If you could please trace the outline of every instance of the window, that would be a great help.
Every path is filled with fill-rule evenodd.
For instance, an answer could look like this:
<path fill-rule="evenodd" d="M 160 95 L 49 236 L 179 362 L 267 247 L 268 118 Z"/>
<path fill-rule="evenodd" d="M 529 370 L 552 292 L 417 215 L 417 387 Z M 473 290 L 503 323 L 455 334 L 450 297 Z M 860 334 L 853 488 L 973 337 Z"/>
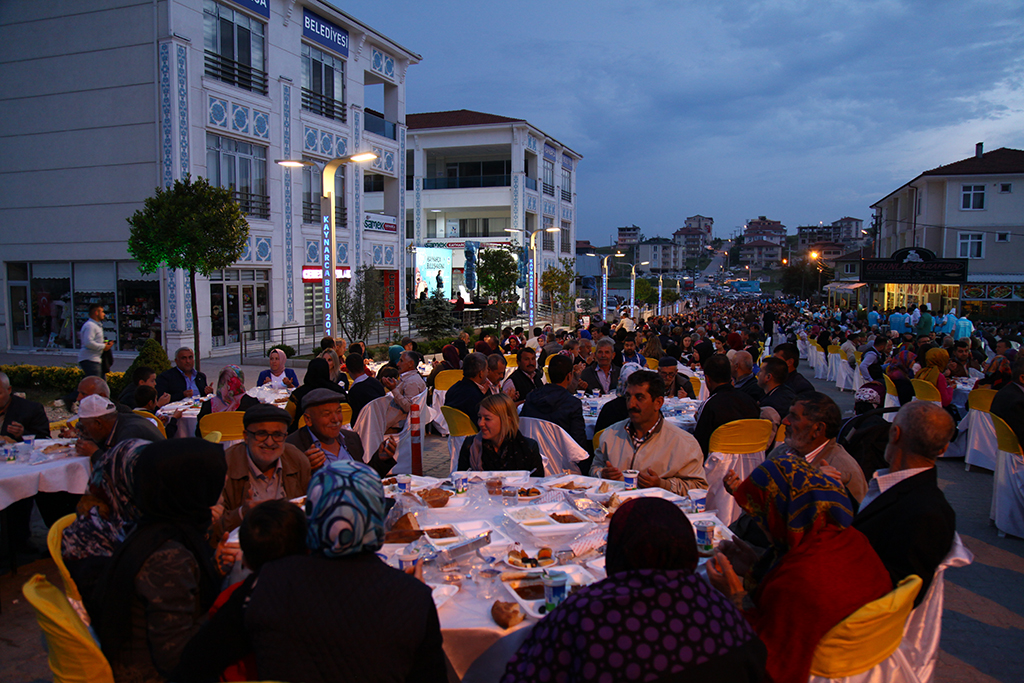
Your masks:
<path fill-rule="evenodd" d="M 307 161 L 314 161 L 318 166 L 303 166 L 302 171 L 303 179 L 302 214 L 304 223 L 319 223 L 321 217 L 320 202 L 322 195 L 322 162 L 303 157 Z M 335 228 L 347 227 L 347 213 L 345 209 L 344 172 L 345 166 L 341 165 L 335 172 Z"/>
<path fill-rule="evenodd" d="M 214 78 L 241 88 L 262 94 L 267 94 L 267 76 L 264 70 L 264 24 L 243 14 L 209 0 L 204 0 L 204 27 L 205 73 Z"/>
<path fill-rule="evenodd" d="M 468 219 L 459 219 L 459 237 L 506 237 L 507 233 L 506 229 L 509 224 L 509 219 L 505 218 L 472 218 Z"/>
<path fill-rule="evenodd" d="M 1011 193 L 1012 189 L 1012 183 L 1000 183 L 1000 193 Z"/>
<path fill-rule="evenodd" d="M 546 231 L 554 226 L 554 218 L 544 215 L 543 222 L 544 231 L 542 237 L 542 249 L 545 251 L 554 251 L 554 238 L 553 233 Z"/>
<path fill-rule="evenodd" d="M 414 220 L 408 219 L 406 221 L 406 239 L 414 239 Z"/>
<path fill-rule="evenodd" d="M 302 61 L 302 108 L 325 117 L 342 121 L 346 121 L 344 74 L 344 61 L 309 45 L 303 44 L 301 57 Z"/>
<path fill-rule="evenodd" d="M 1010 232 L 997 232 L 995 241 L 998 243 L 1006 243 L 1010 242 Z"/>
<path fill-rule="evenodd" d="M 266 339 L 269 322 L 269 270 L 228 269 L 214 272 L 210 275 L 210 310 L 212 346 L 219 347 L 240 342 L 242 335 L 248 340 Z"/>
<path fill-rule="evenodd" d="M 542 180 L 543 186 L 543 193 L 550 196 L 554 196 L 554 163 L 546 158 L 543 162 L 543 176 Z"/>
<path fill-rule="evenodd" d="M 244 213 L 252 217 L 268 219 L 270 215 L 270 200 L 267 192 L 266 171 L 266 148 L 261 146 L 207 133 L 207 176 L 212 184 L 231 190 Z"/>
<path fill-rule="evenodd" d="M 568 202 L 572 202 L 572 170 L 563 167 L 561 170 L 561 179 L 562 183 L 561 188 L 561 199 Z"/>
<path fill-rule="evenodd" d="M 564 221 L 561 224 L 561 230 L 560 234 L 561 238 L 561 251 L 564 253 L 572 253 L 571 232 L 571 223 Z"/>
<path fill-rule="evenodd" d="M 984 210 L 984 199 L 985 185 L 962 185 L 962 203 L 961 208 L 964 210 Z"/>
<path fill-rule="evenodd" d="M 958 238 L 958 257 L 963 258 L 983 258 L 983 234 L 979 233 L 959 233 Z"/>
<path fill-rule="evenodd" d="M 844 266 L 844 274 L 856 274 L 857 270 L 857 263 L 845 263 Z"/>
<path fill-rule="evenodd" d="M 372 173 L 364 173 L 364 193 L 383 192 L 384 190 L 384 176 Z"/>

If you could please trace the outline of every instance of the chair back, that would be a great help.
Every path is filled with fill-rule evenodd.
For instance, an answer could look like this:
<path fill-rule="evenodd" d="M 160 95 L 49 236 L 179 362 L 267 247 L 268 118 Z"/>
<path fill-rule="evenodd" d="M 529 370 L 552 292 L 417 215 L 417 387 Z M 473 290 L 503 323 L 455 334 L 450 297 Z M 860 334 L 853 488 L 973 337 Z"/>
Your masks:
<path fill-rule="evenodd" d="M 285 404 L 284 408 L 288 413 L 293 420 L 298 409 L 297 404 L 293 401 L 289 399 Z"/>
<path fill-rule="evenodd" d="M 37 621 L 44 634 L 49 654 L 49 664 L 56 683 L 114 683 L 111 667 L 99 647 L 64 595 L 41 574 L 37 574 L 24 584 L 21 592 L 35 610 Z"/>
<path fill-rule="evenodd" d="M 896 387 L 894 383 L 888 375 L 883 374 L 883 379 L 887 394 L 896 398 L 898 398 L 898 393 Z"/>
<path fill-rule="evenodd" d="M 840 347 L 839 352 L 840 358 L 844 361 L 849 361 L 847 352 Z"/>
<path fill-rule="evenodd" d="M 941 403 L 941 396 L 936 386 L 924 380 L 916 379 L 911 380 L 915 393 L 915 397 L 919 400 L 937 402 Z"/>
<path fill-rule="evenodd" d="M 452 386 L 463 378 L 463 374 L 462 370 L 443 370 L 435 376 L 434 385 L 435 390 L 447 391 Z"/>
<path fill-rule="evenodd" d="M 222 434 L 218 431 L 212 431 L 201 438 L 209 442 L 218 443 L 221 441 Z"/>
<path fill-rule="evenodd" d="M 243 411 L 224 411 L 205 415 L 199 422 L 200 433 L 204 437 L 211 432 L 216 431 L 221 432 L 221 441 L 227 441 L 240 440 L 244 438 Z"/>
<path fill-rule="evenodd" d="M 507 367 L 518 367 L 518 363 L 516 354 L 507 354 L 504 356 L 506 361 Z"/>
<path fill-rule="evenodd" d="M 602 435 L 605 430 L 603 429 L 596 432 L 595 433 L 592 440 L 594 450 L 596 451 L 599 445 L 601 435 Z"/>
<path fill-rule="evenodd" d="M 842 678 L 859 674 L 867 671 L 886 659 L 899 647 L 907 620 L 913 607 L 914 600 L 920 589 L 922 581 L 917 575 L 910 575 L 902 580 L 894 590 L 882 597 L 863 606 L 830 630 L 819 643 L 814 653 L 811 665 L 811 675 L 829 678 Z"/>
<path fill-rule="evenodd" d="M 701 390 L 701 381 L 699 377 L 693 375 L 689 377 L 689 378 L 693 391 L 694 397 L 699 397 Z"/>
<path fill-rule="evenodd" d="M 773 433 L 774 425 L 770 420 L 760 419 L 744 419 L 730 422 L 718 427 L 711 436 L 709 444 L 709 453 L 738 454 L 756 453 L 768 450 Z"/>
<path fill-rule="evenodd" d="M 995 428 L 998 446 L 999 450 L 1019 456 L 1024 456 L 1024 452 L 1014 432 L 1004 420 L 998 416 L 990 413 Z"/>
<path fill-rule="evenodd" d="M 165 426 L 161 420 L 150 412 L 140 409 L 134 409 L 133 413 L 150 421 L 165 438 L 167 437 Z"/>
<path fill-rule="evenodd" d="M 441 410 L 449 430 L 449 436 L 472 436 L 478 433 L 478 428 L 467 414 L 455 408 L 448 406 L 442 406 Z"/>
<path fill-rule="evenodd" d="M 346 425 L 350 425 L 352 420 L 352 416 L 353 412 L 351 406 L 347 403 L 341 403 L 342 422 Z"/>
<path fill-rule="evenodd" d="M 856 352 L 855 353 L 855 361 L 858 366 L 862 363 L 863 357 L 863 356 L 862 352 L 858 351 Z"/>
<path fill-rule="evenodd" d="M 47 545 L 51 556 L 57 567 L 62 579 L 67 597 L 78 602 L 82 600 L 80 593 L 63 560 L 62 553 L 62 536 L 65 529 L 76 520 L 76 514 L 72 513 L 57 520 L 50 528 L 47 535 Z"/>
<path fill-rule="evenodd" d="M 304 413 L 299 419 L 297 427 L 300 429 L 304 427 L 308 424 L 305 418 Z"/>
<path fill-rule="evenodd" d="M 775 443 L 776 445 L 780 444 L 784 442 L 785 436 L 786 428 L 784 424 L 780 424 L 777 432 L 775 438 Z"/>
<path fill-rule="evenodd" d="M 562 427 L 552 422 L 540 418 L 520 417 L 519 422 L 519 431 L 523 436 L 535 440 L 538 444 L 545 470 L 545 476 L 559 475 L 570 473 L 581 473 L 577 463 L 586 460 L 589 455 L 586 450 L 574 441 Z"/>
<path fill-rule="evenodd" d="M 646 358 L 645 360 L 648 368 L 652 370 L 657 371 L 659 366 L 658 366 L 660 359 Z"/>
<path fill-rule="evenodd" d="M 832 355 L 835 354 L 839 354 L 842 348 L 838 345 L 829 345 L 828 348 L 828 354 Z"/>
<path fill-rule="evenodd" d="M 968 407 L 972 410 L 978 410 L 984 412 L 990 412 L 992 402 L 995 396 L 998 392 L 996 390 L 985 388 L 978 388 L 969 392 L 968 397 Z"/>

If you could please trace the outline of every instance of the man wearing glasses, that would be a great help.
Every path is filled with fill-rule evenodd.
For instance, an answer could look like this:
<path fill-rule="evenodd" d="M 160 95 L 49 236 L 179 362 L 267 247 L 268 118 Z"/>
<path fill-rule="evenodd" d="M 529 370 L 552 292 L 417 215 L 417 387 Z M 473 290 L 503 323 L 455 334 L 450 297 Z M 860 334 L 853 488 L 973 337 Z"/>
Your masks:
<path fill-rule="evenodd" d="M 274 499 L 290 499 L 305 496 L 310 478 L 310 463 L 306 455 L 296 447 L 285 442 L 292 419 L 285 410 L 269 404 L 259 404 L 246 410 L 243 419 L 245 440 L 226 449 L 227 474 L 223 491 L 214 512 L 214 532 L 217 539 L 238 527 L 250 508 L 261 502 Z"/>

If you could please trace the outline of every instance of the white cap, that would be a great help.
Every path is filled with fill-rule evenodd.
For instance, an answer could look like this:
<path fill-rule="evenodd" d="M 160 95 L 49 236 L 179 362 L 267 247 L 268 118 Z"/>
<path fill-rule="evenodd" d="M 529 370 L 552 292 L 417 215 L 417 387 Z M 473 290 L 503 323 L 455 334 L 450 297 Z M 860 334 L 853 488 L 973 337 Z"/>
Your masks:
<path fill-rule="evenodd" d="M 81 400 L 79 406 L 79 418 L 93 418 L 111 414 L 116 412 L 116 407 L 112 401 L 106 397 L 94 394 L 86 397 Z"/>

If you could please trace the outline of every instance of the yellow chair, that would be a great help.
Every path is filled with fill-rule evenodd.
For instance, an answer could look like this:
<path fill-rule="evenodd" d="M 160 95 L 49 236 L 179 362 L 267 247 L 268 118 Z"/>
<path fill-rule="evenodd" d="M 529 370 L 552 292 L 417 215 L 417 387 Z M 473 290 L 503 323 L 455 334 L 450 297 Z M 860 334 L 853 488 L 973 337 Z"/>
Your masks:
<path fill-rule="evenodd" d="M 343 424 L 351 425 L 352 420 L 352 416 L 353 412 L 351 406 L 347 403 L 342 403 L 341 406 L 342 418 Z"/>
<path fill-rule="evenodd" d="M 199 426 L 201 435 L 205 437 L 209 433 L 215 431 L 221 432 L 221 441 L 240 440 L 244 438 L 244 430 L 243 421 L 244 411 L 225 411 L 205 415 L 200 421 Z"/>
<path fill-rule="evenodd" d="M 991 415 L 995 428 L 998 450 L 1024 457 L 1024 451 L 1015 434 L 1006 422 L 995 414 Z"/>
<path fill-rule="evenodd" d="M 152 422 L 155 421 L 155 426 L 164 438 L 167 438 L 165 426 L 161 420 L 150 412 L 140 409 L 134 409 L 133 413 Z"/>
<path fill-rule="evenodd" d="M 64 595 L 41 574 L 35 574 L 22 588 L 23 595 L 36 612 L 37 621 L 44 634 L 49 654 L 49 664 L 56 683 L 113 683 L 114 679 L 111 668 L 99 647 Z"/>
<path fill-rule="evenodd" d="M 694 398 L 699 398 L 701 390 L 701 381 L 699 377 L 695 376 L 690 376 L 689 378 L 694 394 Z"/>
<path fill-rule="evenodd" d="M 544 363 L 544 368 L 547 369 L 551 361 L 551 359 L 557 355 L 559 354 L 555 353 L 547 356 Z"/>
<path fill-rule="evenodd" d="M 472 436 L 478 433 L 478 428 L 467 414 L 455 408 L 448 406 L 442 406 L 441 410 L 447 424 L 450 437 Z"/>
<path fill-rule="evenodd" d="M 595 432 L 593 439 L 593 447 L 595 451 L 598 447 L 601 435 L 605 430 L 603 429 Z"/>
<path fill-rule="evenodd" d="M 517 357 L 516 354 L 506 354 L 505 356 L 507 367 L 518 367 Z"/>
<path fill-rule="evenodd" d="M 709 440 L 709 452 L 728 454 L 746 454 L 769 450 L 773 434 L 774 426 L 770 420 L 760 419 L 742 419 L 726 423 L 714 430 Z"/>
<path fill-rule="evenodd" d="M 47 535 L 47 545 L 52 558 L 56 565 L 63 581 L 66 595 L 69 599 L 81 602 L 82 600 L 80 593 L 65 564 L 62 557 L 62 532 L 77 518 L 76 514 L 72 513 L 57 520 L 50 528 Z"/>
<path fill-rule="evenodd" d="M 284 408 L 293 420 L 298 409 L 298 407 L 295 402 L 289 399 L 285 404 Z"/>
<path fill-rule="evenodd" d="M 207 441 L 214 443 L 220 443 L 222 434 L 218 431 L 212 431 L 201 438 Z"/>
<path fill-rule="evenodd" d="M 916 379 L 912 379 L 911 382 L 914 388 L 915 396 L 918 400 L 936 402 L 941 404 L 941 396 L 936 386 L 924 380 Z"/>
<path fill-rule="evenodd" d="M 888 375 L 883 374 L 883 378 L 887 394 L 895 398 L 898 404 L 899 398 L 898 393 L 896 387 L 894 383 Z"/>
<path fill-rule="evenodd" d="M 661 359 L 646 358 L 646 363 L 648 368 L 652 370 L 657 371 L 659 366 L 658 364 Z"/>
<path fill-rule="evenodd" d="M 982 411 L 987 413 L 990 412 L 993 399 L 998 392 L 992 389 L 980 388 L 971 391 L 968 395 L 968 405 L 969 409 Z"/>
<path fill-rule="evenodd" d="M 443 370 L 436 375 L 434 382 L 434 386 L 435 390 L 446 391 L 452 386 L 463 378 L 463 374 L 462 370 Z"/>
<path fill-rule="evenodd" d="M 830 630 L 819 643 L 814 653 L 810 674 L 827 678 L 842 678 L 866 672 L 892 655 L 900 645 L 906 622 L 913 607 L 914 600 L 921 587 L 921 579 L 916 575 L 910 575 L 902 580 L 895 589 L 881 598 L 866 604 Z"/>
<path fill-rule="evenodd" d="M 780 424 L 777 432 L 775 436 L 775 446 L 784 443 L 786 429 L 784 424 Z"/>
<path fill-rule="evenodd" d="M 308 425 L 307 424 L 304 414 L 299 419 L 298 424 L 298 428 L 302 428 Z"/>

